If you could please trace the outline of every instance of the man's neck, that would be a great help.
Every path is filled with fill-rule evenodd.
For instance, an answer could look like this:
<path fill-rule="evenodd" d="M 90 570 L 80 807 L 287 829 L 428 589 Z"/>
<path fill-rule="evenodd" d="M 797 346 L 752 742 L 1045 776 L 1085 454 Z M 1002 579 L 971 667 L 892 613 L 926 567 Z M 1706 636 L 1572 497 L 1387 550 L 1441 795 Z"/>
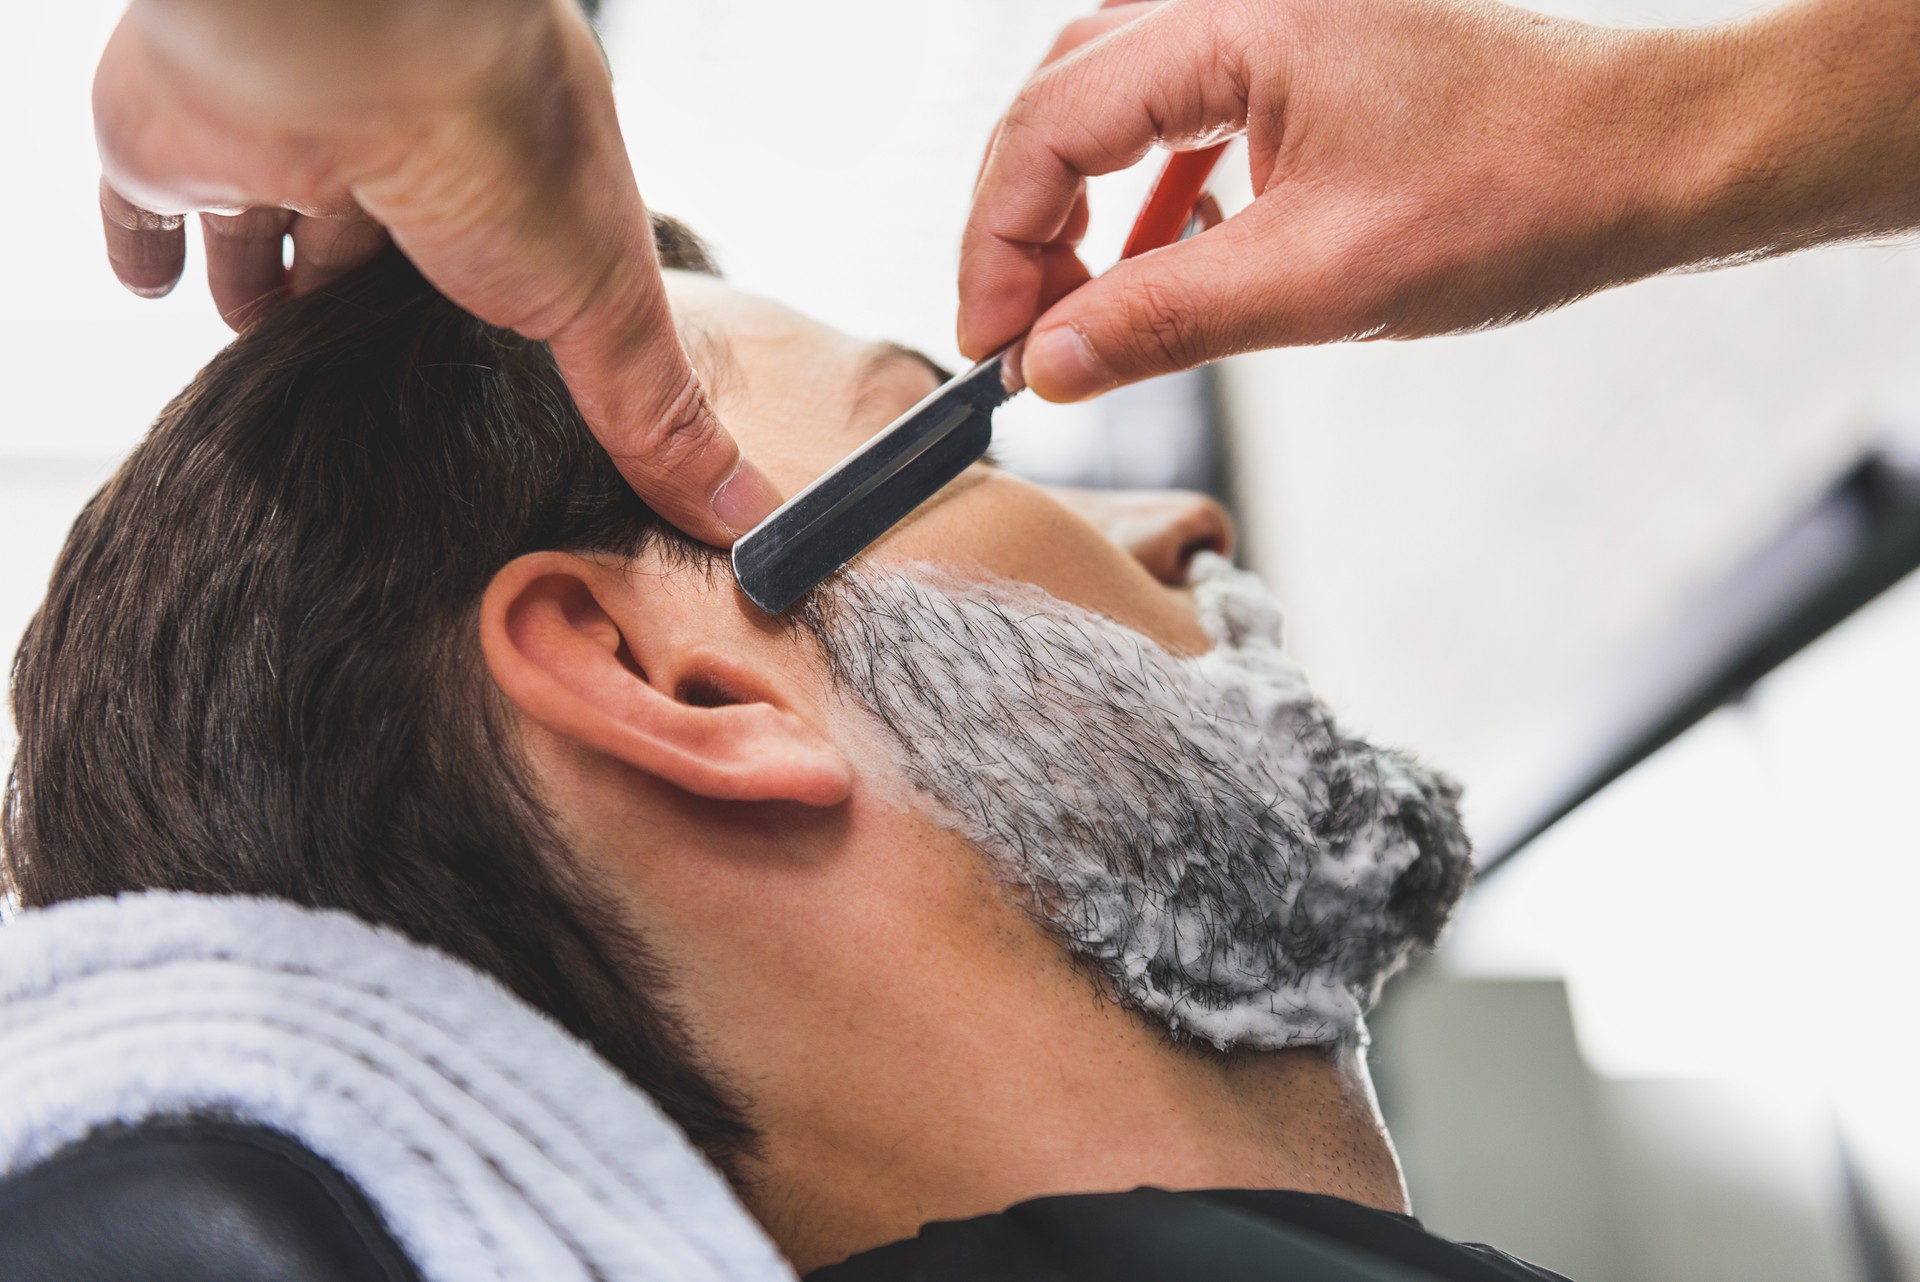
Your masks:
<path fill-rule="evenodd" d="M 1122 1021 L 1129 1027 L 1097 1054 L 1080 1037 L 1006 1030 L 977 1048 L 924 1042 L 924 1059 L 906 1037 L 874 1052 L 872 1081 L 855 1065 L 823 1110 L 817 1096 L 800 1125 L 770 1124 L 761 1181 L 742 1194 L 801 1271 L 913 1234 L 925 1222 L 991 1213 L 1032 1197 L 1135 1188 L 1283 1188 L 1333 1195 L 1385 1210 L 1406 1211 L 1404 1186 L 1359 1054 L 1308 1049 L 1227 1055 L 1173 1045 L 1138 1017 L 1109 1006 L 1094 1022 Z"/>
<path fill-rule="evenodd" d="M 1227 1054 L 1172 1043 L 1163 1027 L 1111 1000 L 997 880 L 989 861 L 933 820 L 878 805 L 809 845 L 786 833 L 778 857 L 750 858 L 752 835 L 706 825 L 699 840 L 633 854 L 626 874 L 638 890 L 628 901 L 636 930 L 673 961 L 674 997 L 706 1059 L 739 1094 L 759 1135 L 758 1155 L 744 1161 L 738 1193 L 802 1271 L 914 1234 L 927 1221 L 983 1215 L 1036 1196 L 1137 1188 L 1286 1188 L 1331 1194 L 1388 1210 L 1405 1209 L 1404 1189 L 1359 1055 L 1307 1049 Z"/>

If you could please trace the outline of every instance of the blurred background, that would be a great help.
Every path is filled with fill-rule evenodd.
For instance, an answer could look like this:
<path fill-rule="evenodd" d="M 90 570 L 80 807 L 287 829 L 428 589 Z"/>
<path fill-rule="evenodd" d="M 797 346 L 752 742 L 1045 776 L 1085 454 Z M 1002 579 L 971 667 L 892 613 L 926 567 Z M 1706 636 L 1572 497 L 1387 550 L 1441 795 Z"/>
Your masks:
<path fill-rule="evenodd" d="M 1920 770 L 1920 577 L 1907 576 L 1920 488 L 1920 250 L 1874 245 L 1826 250 L 1733 271 L 1644 282 L 1511 330 L 1464 337 L 1265 354 L 1066 409 L 1020 399 L 1006 413 L 1002 450 L 1012 466 L 1046 481 L 1216 489 L 1237 512 L 1244 561 L 1269 577 L 1289 606 L 1291 645 L 1351 727 L 1416 750 L 1464 780 L 1483 859 L 1497 860 L 1438 956 L 1398 985 L 1376 1022 L 1376 1067 L 1420 1215 L 1440 1233 L 1487 1240 L 1584 1281 L 1920 1279 L 1920 1104 L 1914 1093 Z M 899 339 L 953 361 L 954 261 L 974 169 L 992 123 L 1061 27 L 1092 0 L 608 0 L 605 31 L 637 171 L 650 202 L 701 230 L 734 280 L 864 335 Z M 194 272 L 172 298 L 143 303 L 112 282 L 99 245 L 87 85 L 118 4 L 73 0 L 16 11 L 0 59 L 10 193 L 0 207 L 11 297 L 0 324 L 0 643 L 11 654 L 71 518 L 167 400 L 227 337 Z M 1713 22 L 1746 8 L 1720 0 L 1562 0 L 1552 11 L 1612 24 Z M 1148 168 L 1095 183 L 1091 254 L 1111 259 L 1152 175 Z M 1227 205 L 1246 198 L 1244 169 L 1219 180 Z"/>

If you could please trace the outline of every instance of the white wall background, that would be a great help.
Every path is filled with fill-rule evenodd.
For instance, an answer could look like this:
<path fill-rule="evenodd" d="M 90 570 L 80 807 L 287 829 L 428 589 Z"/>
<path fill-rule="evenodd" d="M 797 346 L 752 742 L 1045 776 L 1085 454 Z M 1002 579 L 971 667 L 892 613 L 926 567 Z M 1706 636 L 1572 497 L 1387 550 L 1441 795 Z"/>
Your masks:
<path fill-rule="evenodd" d="M 1272 353 L 1241 360 L 1230 373 L 1243 490 L 1263 500 L 1242 504 L 1250 555 L 1279 582 L 1291 607 L 1296 650 L 1337 704 L 1369 726 L 1467 771 L 1537 704 L 1556 702 L 1655 626 L 1845 467 L 1884 425 L 1888 410 L 1920 376 L 1920 254 L 1910 248 L 1850 246 L 1716 274 L 1661 278 L 1620 289 L 1516 328 L 1465 337 Z"/>

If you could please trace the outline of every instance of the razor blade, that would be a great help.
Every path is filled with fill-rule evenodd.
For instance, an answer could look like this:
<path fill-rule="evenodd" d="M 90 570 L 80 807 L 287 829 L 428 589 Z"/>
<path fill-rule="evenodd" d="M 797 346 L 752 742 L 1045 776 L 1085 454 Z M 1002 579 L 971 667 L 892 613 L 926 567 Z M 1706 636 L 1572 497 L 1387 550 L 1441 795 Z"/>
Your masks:
<path fill-rule="evenodd" d="M 852 454 L 787 501 L 734 544 L 731 560 L 737 583 L 748 598 L 770 614 L 782 613 L 984 456 L 992 441 L 992 412 L 1011 397 L 1003 382 L 1004 348 L 937 389 Z M 1192 222 L 1196 204 L 1225 143 L 1170 156 L 1133 227 L 1121 257 L 1125 259 L 1177 242 Z"/>

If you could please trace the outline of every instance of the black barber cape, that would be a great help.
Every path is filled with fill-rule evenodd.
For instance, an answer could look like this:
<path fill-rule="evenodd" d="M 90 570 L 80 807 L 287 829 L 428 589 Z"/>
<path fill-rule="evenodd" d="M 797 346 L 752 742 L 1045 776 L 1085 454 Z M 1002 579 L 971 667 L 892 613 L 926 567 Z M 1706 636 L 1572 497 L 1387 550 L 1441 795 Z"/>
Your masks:
<path fill-rule="evenodd" d="M 1018 1204 L 1002 1213 L 925 1225 L 915 1238 L 884 1246 L 809 1273 L 804 1282 L 1567 1282 L 1564 1278 L 1485 1246 L 1460 1244 L 1430 1234 L 1412 1217 L 1385 1213 L 1334 1197 L 1286 1191 L 1171 1192 L 1142 1187 L 1126 1193 L 1047 1197 Z"/>

